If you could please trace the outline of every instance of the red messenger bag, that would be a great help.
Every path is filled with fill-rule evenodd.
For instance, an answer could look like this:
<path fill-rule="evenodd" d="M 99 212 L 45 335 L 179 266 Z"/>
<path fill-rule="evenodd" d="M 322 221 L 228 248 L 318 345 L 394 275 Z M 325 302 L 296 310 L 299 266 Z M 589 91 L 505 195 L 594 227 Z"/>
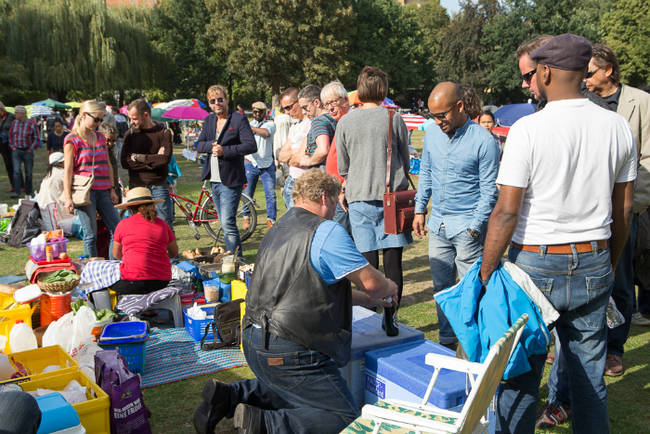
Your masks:
<path fill-rule="evenodd" d="M 394 112 L 389 109 L 389 122 L 386 179 L 386 191 L 383 197 L 384 219 L 384 229 L 386 234 L 398 234 L 411 232 L 415 213 L 415 196 L 417 192 L 408 172 L 405 173 L 413 189 L 395 192 L 391 192 L 390 185 L 391 170 L 392 138 L 393 127 L 392 125 Z"/>

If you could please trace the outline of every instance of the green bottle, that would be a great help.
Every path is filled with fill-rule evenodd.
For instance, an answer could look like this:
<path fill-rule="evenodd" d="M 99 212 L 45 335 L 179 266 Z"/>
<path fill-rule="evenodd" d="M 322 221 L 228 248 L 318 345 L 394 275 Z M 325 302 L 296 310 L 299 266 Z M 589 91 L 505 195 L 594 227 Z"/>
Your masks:
<path fill-rule="evenodd" d="M 392 307 L 384 307 L 384 312 L 383 316 L 382 327 L 385 331 L 387 336 L 397 336 L 399 332 L 398 327 L 397 316 L 397 312 L 395 304 L 390 297 L 386 300 L 392 303 Z"/>

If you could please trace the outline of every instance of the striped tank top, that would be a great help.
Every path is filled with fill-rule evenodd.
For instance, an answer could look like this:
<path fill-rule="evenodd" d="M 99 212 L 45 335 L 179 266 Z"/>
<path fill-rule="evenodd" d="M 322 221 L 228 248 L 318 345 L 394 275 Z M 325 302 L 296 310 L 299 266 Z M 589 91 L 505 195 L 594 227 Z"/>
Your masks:
<path fill-rule="evenodd" d="M 70 132 L 64 140 L 64 144 L 71 143 L 74 148 L 74 163 L 73 174 L 89 177 L 94 174 L 94 179 L 92 190 L 106 190 L 111 188 L 111 183 L 109 175 L 108 154 L 105 137 L 101 133 L 96 133 L 97 139 L 94 147 L 92 147 L 76 134 Z M 94 173 L 92 169 L 93 157 L 94 152 Z"/>

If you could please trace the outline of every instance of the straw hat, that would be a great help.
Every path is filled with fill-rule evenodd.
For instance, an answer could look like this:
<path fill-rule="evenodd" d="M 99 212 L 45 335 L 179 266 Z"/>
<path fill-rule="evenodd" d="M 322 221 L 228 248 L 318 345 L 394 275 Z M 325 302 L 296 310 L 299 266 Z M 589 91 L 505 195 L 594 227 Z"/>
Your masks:
<path fill-rule="evenodd" d="M 145 187 L 135 187 L 126 191 L 124 202 L 115 206 L 115 208 L 121 209 L 125 209 L 128 207 L 151 203 L 156 204 L 163 202 L 163 200 L 153 200 L 152 195 L 149 189 Z"/>

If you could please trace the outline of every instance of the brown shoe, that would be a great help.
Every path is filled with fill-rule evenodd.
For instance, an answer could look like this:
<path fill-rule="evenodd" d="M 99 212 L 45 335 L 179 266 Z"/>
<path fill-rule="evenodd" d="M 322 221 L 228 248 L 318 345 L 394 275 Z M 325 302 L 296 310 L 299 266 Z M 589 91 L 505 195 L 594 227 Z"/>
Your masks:
<path fill-rule="evenodd" d="M 251 224 L 250 217 L 246 216 L 243 217 L 242 225 L 242 229 L 246 230 L 250 228 Z"/>
<path fill-rule="evenodd" d="M 271 229 L 271 227 L 276 223 L 270 219 L 267 219 L 267 230 Z"/>
<path fill-rule="evenodd" d="M 622 361 L 622 357 L 617 355 L 611 354 L 607 354 L 606 359 L 606 364 L 604 374 L 606 376 L 612 377 L 616 377 L 621 376 L 624 372 Z"/>

